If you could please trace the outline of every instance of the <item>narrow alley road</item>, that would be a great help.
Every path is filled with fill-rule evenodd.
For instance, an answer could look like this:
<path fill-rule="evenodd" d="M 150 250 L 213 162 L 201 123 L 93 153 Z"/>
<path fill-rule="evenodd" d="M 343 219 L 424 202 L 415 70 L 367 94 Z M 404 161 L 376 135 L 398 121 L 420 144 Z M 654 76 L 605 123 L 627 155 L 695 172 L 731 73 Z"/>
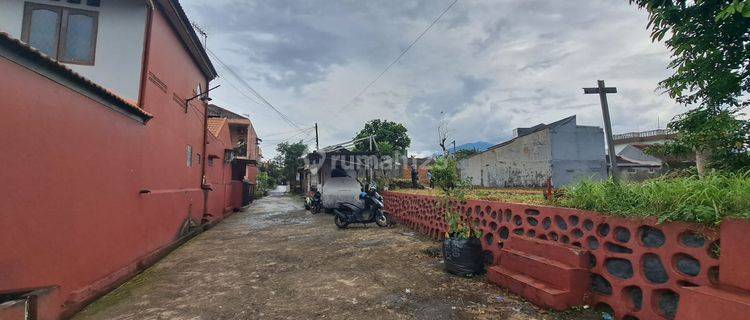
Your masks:
<path fill-rule="evenodd" d="M 330 214 L 313 215 L 303 209 L 301 199 L 284 194 L 282 189 L 278 189 L 269 196 L 255 202 L 248 210 L 234 214 L 213 228 L 192 239 L 146 271 L 86 308 L 74 319 L 310 319 L 314 318 L 353 319 L 580 319 L 581 314 L 557 314 L 543 312 L 496 287 L 486 283 L 483 277 L 472 279 L 449 276 L 442 269 L 438 243 L 419 237 L 405 227 L 379 228 L 374 225 L 338 230 L 334 225 Z"/>

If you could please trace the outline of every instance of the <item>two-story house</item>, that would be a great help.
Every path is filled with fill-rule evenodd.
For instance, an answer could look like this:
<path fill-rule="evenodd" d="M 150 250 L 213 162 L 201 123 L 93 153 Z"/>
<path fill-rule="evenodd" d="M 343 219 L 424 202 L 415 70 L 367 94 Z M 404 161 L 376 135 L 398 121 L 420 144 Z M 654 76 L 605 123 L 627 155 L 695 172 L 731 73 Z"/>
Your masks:
<path fill-rule="evenodd" d="M 213 197 L 209 206 L 208 211 L 212 219 L 219 215 L 223 216 L 231 210 L 240 208 L 249 204 L 257 181 L 258 163 L 260 156 L 259 138 L 248 118 L 214 105 L 208 105 L 208 129 L 210 133 L 208 147 L 208 166 L 206 175 L 207 181 L 211 186 L 211 192 L 224 195 Z M 225 199 L 220 202 L 219 198 Z"/>
<path fill-rule="evenodd" d="M 0 154 L 0 192 L 4 200 L 0 202 L 0 247 L 0 319 L 54 319 L 71 315 L 93 299 L 107 292 L 155 261 L 181 241 L 201 230 L 201 222 L 205 220 L 210 193 L 206 188 L 207 94 L 208 84 L 217 74 L 183 10 L 177 0 L 0 0 L 0 94 L 3 98 L 0 126 L 6 151 Z"/>

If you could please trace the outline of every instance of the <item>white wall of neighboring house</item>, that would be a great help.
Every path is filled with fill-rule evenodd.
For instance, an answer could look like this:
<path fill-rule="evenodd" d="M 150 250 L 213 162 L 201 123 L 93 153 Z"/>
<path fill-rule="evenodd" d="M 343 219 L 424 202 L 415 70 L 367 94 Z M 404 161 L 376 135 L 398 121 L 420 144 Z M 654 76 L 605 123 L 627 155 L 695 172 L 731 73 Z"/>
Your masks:
<path fill-rule="evenodd" d="M 466 159 L 459 161 L 458 166 L 462 179 L 470 179 L 473 185 L 487 187 L 520 187 L 541 186 L 551 174 L 551 158 L 552 152 L 550 140 L 550 133 L 547 128 L 546 129 L 517 138 L 503 146 L 492 149 Z"/>
<path fill-rule="evenodd" d="M 16 38 L 21 39 L 25 2 L 37 3 L 99 12 L 95 62 L 94 66 L 71 64 L 65 64 L 71 69 L 107 89 L 134 103 L 138 102 L 141 77 L 141 72 L 147 12 L 146 2 L 142 0 L 101 0 L 100 7 L 87 6 L 86 1 L 82 0 L 80 4 L 71 4 L 65 1 L 35 0 L 31 1 L 17 0 L 1 0 L 0 5 L 0 31 L 7 33 Z"/>

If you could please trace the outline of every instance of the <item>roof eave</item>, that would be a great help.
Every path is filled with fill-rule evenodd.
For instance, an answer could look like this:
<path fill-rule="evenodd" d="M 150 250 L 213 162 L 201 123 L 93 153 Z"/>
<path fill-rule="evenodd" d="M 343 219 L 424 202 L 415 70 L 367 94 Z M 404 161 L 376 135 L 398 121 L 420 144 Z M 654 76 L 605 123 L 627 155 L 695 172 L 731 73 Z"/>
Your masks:
<path fill-rule="evenodd" d="M 173 27 L 175 28 L 183 43 L 186 46 L 192 57 L 200 67 L 205 76 L 210 80 L 216 78 L 218 74 L 209 57 L 205 49 L 202 45 L 189 20 L 178 0 L 155 0 L 163 10 Z"/>
<path fill-rule="evenodd" d="M 127 117 L 145 124 L 154 116 L 114 93 L 75 72 L 59 62 L 54 60 L 23 42 L 10 36 L 6 33 L 0 31 L 0 56 L 27 69 L 37 73 L 53 81 L 69 88 Z"/>

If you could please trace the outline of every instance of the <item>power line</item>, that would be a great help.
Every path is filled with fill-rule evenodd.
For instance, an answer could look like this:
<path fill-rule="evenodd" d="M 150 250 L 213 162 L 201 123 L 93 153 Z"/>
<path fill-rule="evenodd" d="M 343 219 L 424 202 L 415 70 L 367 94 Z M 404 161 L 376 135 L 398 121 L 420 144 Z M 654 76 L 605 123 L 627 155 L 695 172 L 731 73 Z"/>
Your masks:
<path fill-rule="evenodd" d="M 340 111 L 344 109 L 355 101 L 360 97 L 373 85 L 393 66 L 424 36 L 458 1 L 459 0 L 455 0 L 444 10 L 443 10 L 437 18 L 433 20 L 431 24 L 425 29 L 415 39 L 388 65 L 386 67 L 381 73 L 369 83 L 353 98 L 338 111 Z"/>
<path fill-rule="evenodd" d="M 230 78 L 223 78 L 221 79 L 227 82 L 227 83 L 239 93 L 241 94 L 249 100 L 259 105 L 264 106 L 262 103 L 257 101 L 249 96 L 242 90 L 236 86 L 233 82 L 228 79 Z"/>
<path fill-rule="evenodd" d="M 285 138 L 274 139 L 266 140 L 264 138 L 263 142 L 270 143 L 278 143 L 287 142 L 293 140 L 300 139 L 300 138 L 304 139 L 308 137 L 312 134 L 311 129 L 313 128 L 309 128 L 307 129 L 292 135 Z"/>
<path fill-rule="evenodd" d="M 219 58 L 214 52 L 207 48 L 206 47 L 206 51 L 218 61 L 223 67 L 246 87 L 260 100 L 266 105 L 272 109 L 285 121 L 289 124 L 298 129 L 302 129 L 288 117 L 283 113 L 277 109 L 277 108 L 261 95 L 248 83 L 240 76 L 230 67 Z"/>
<path fill-rule="evenodd" d="M 282 135 L 299 132 L 302 130 L 290 130 L 292 131 L 278 132 L 277 132 L 269 134 L 265 134 L 262 136 L 267 137 Z M 310 127 L 306 128 L 301 129 L 303 130 L 307 130 L 314 129 L 314 127 Z"/>

